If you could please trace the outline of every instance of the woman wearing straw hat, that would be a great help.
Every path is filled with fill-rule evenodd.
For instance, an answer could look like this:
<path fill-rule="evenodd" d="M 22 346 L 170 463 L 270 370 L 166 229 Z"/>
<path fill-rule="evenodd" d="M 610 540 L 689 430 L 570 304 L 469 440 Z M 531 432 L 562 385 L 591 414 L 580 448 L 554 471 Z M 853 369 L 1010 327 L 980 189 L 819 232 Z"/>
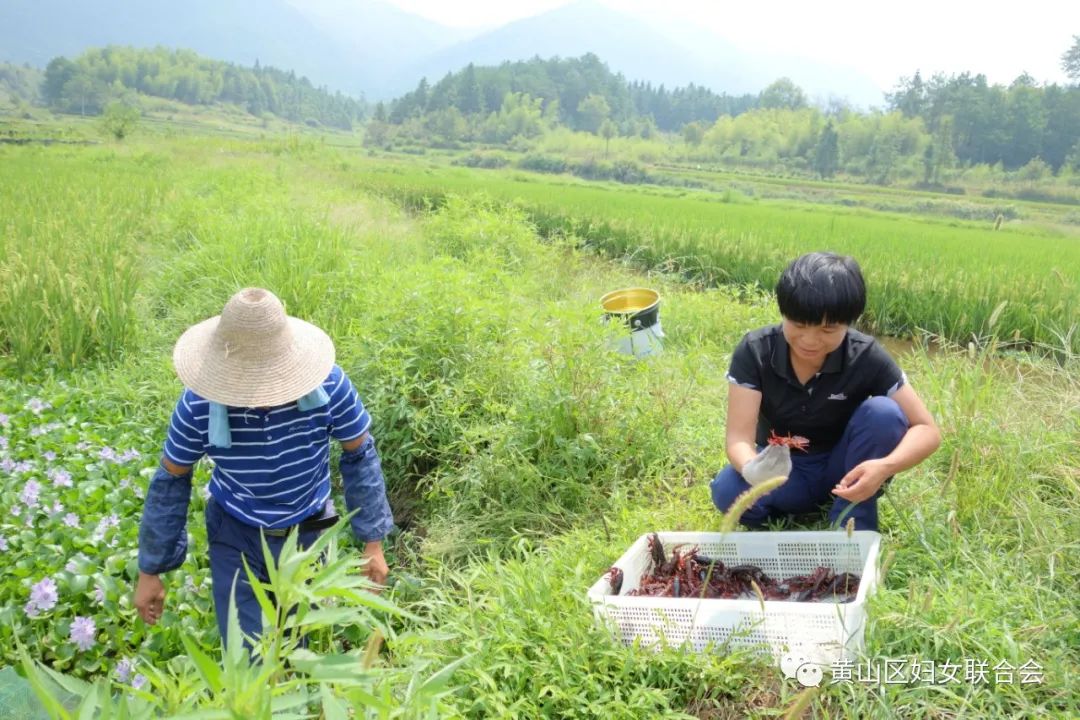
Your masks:
<path fill-rule="evenodd" d="M 388 571 L 380 543 L 393 525 L 377 450 L 369 432 L 370 418 L 346 374 L 336 363 L 332 340 L 318 327 L 287 315 L 280 300 L 266 289 L 247 288 L 232 296 L 221 313 L 186 330 L 172 353 L 176 372 L 185 386 L 173 413 L 161 462 L 147 492 L 139 536 L 139 575 L 134 602 L 143 620 L 154 625 L 162 616 L 166 592 L 159 575 L 183 564 L 187 548 L 186 522 L 194 464 L 205 455 L 214 461 L 205 516 L 215 605 L 222 640 L 226 639 L 228 608 L 234 582 L 240 626 L 245 635 L 254 636 L 261 631 L 261 611 L 245 576 L 244 559 L 264 582 L 267 578 L 261 545 L 263 535 L 276 559 L 289 532 L 295 529 L 303 547 L 338 520 L 330 508 L 330 437 L 342 443 L 340 467 L 348 510 L 359 510 L 350 520 L 355 536 L 365 543 L 366 573 L 375 583 L 385 582 Z"/>

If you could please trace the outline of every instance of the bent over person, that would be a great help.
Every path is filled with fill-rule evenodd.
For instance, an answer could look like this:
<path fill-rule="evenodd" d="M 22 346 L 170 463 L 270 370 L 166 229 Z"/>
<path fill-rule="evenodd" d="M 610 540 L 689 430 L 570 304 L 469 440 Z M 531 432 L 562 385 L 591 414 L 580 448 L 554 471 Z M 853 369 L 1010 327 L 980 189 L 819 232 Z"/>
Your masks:
<path fill-rule="evenodd" d="M 878 530 L 877 502 L 888 479 L 926 459 L 940 445 L 940 433 L 933 418 L 896 363 L 874 338 L 850 328 L 866 307 L 866 290 L 861 270 L 853 258 L 827 253 L 811 253 L 794 260 L 783 272 L 775 289 L 782 323 L 751 331 L 741 340 L 731 357 L 726 437 L 728 464 L 711 483 L 712 499 L 719 510 L 726 511 L 748 488 L 778 475 L 788 476 L 788 481 L 758 499 L 740 518 L 744 526 L 761 526 L 769 520 L 814 512 L 830 502 L 829 521 L 837 525 L 852 517 L 857 530 Z M 782 446 L 768 443 L 784 437 Z"/>
<path fill-rule="evenodd" d="M 204 455 L 214 461 L 205 516 L 216 615 L 222 639 L 226 640 L 228 610 L 234 582 L 240 629 L 251 637 L 261 632 L 261 611 L 244 569 L 244 559 L 262 582 L 269 580 L 260 538 L 264 535 L 275 562 L 290 531 L 296 530 L 301 548 L 313 543 L 321 531 L 337 522 L 330 505 L 330 437 L 342 443 L 340 467 L 348 510 L 359 509 L 350 521 L 354 535 L 364 543 L 365 573 L 377 584 L 385 581 L 388 571 L 381 544 L 393 523 L 379 459 L 369 428 L 371 421 L 348 377 L 336 363 L 332 340 L 318 327 L 287 315 L 280 300 L 268 290 L 249 287 L 232 296 L 221 313 L 186 330 L 172 353 L 176 372 L 185 386 L 173 412 L 161 461 L 147 491 L 139 536 L 139 573 L 134 602 L 143 620 L 154 625 L 162 615 L 166 594 L 160 575 L 181 566 L 187 553 L 187 516 L 194 466 Z"/>

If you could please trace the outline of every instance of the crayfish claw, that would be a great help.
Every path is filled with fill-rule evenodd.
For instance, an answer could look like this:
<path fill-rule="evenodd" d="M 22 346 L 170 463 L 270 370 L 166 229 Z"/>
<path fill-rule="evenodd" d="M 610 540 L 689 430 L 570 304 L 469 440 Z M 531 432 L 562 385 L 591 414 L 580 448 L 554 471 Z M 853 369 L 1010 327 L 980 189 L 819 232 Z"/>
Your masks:
<path fill-rule="evenodd" d="M 624 578 L 624 574 L 622 570 L 616 566 L 612 566 L 607 573 L 608 580 L 612 590 L 612 594 L 619 595 L 620 593 Z"/>

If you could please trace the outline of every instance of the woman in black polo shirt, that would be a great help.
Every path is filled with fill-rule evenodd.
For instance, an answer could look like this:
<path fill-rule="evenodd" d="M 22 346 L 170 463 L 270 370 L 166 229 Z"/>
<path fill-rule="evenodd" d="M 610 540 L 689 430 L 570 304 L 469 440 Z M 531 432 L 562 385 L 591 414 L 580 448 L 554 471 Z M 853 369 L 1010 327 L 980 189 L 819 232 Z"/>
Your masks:
<path fill-rule="evenodd" d="M 743 514 L 740 522 L 753 528 L 772 518 L 813 512 L 831 500 L 830 524 L 853 517 L 856 529 L 877 530 L 877 501 L 888 478 L 923 461 L 940 446 L 940 433 L 933 418 L 892 358 L 873 338 L 849 327 L 865 309 L 865 284 L 858 265 L 853 258 L 827 253 L 810 253 L 795 260 L 784 270 L 775 290 L 783 322 L 748 333 L 737 346 L 730 362 L 726 446 L 729 463 L 711 483 L 713 502 L 723 512 L 751 486 L 778 474 L 788 474 L 788 481 L 762 497 Z M 762 452 L 771 433 L 807 438 L 806 452 L 791 450 L 790 461 L 776 450 Z"/>

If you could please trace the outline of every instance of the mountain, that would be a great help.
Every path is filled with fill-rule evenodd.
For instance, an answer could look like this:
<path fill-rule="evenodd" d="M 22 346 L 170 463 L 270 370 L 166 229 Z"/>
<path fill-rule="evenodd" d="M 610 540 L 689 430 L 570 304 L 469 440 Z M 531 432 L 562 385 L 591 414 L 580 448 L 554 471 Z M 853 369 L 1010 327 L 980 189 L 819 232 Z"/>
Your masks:
<path fill-rule="evenodd" d="M 88 48 L 112 44 L 152 47 L 156 45 L 190 48 L 205 56 L 249 66 L 257 61 L 306 76 L 315 84 L 370 99 L 390 99 L 416 87 L 422 76 L 434 81 L 469 64 L 492 65 L 534 57 L 577 57 L 591 51 L 628 80 L 644 80 L 672 87 L 693 83 L 730 94 L 756 93 L 778 77 L 789 76 L 811 96 L 844 95 L 859 104 L 881 103 L 881 91 L 854 70 L 823 66 L 804 59 L 747 52 L 685 20 L 649 21 L 607 7 L 595 0 L 583 0 L 483 32 L 449 28 L 401 10 L 381 0 L 63 0 L 0 0 L 0 60 L 43 67 L 56 55 L 76 56 Z"/>
<path fill-rule="evenodd" d="M 627 80 L 643 80 L 672 87 L 692 83 L 730 94 L 756 93 L 778 78 L 788 76 L 813 96 L 843 95 L 859 105 L 881 104 L 881 90 L 871 81 L 852 69 L 826 65 L 798 57 L 788 57 L 744 51 L 718 36 L 687 21 L 649 22 L 591 0 L 580 0 L 539 15 L 515 21 L 432 54 L 405 68 L 391 84 L 400 92 L 413 88 L 422 76 L 434 81 L 471 63 L 479 65 L 497 65 L 506 60 L 522 60 L 534 57 L 575 57 L 592 51 L 614 71 L 622 73 Z"/>
<path fill-rule="evenodd" d="M 249 66 L 257 61 L 306 76 L 314 83 L 357 96 L 380 85 L 387 69 L 401 58 L 411 59 L 459 39 L 463 35 L 375 0 L 183 0 L 5 0 L 0 7 L 0 60 L 44 67 L 55 55 L 76 56 L 86 49 L 111 44 L 151 47 L 158 45 L 189 48 L 205 56 Z"/>
<path fill-rule="evenodd" d="M 447 27 L 401 10 L 390 4 L 376 0 L 286 0 L 349 57 L 367 96 L 379 99 L 388 99 L 410 88 L 397 85 L 391 80 L 400 73 L 403 67 L 453 44 L 463 41 L 475 34 L 473 30 Z"/>
<path fill-rule="evenodd" d="M 613 71 L 622 73 L 627 80 L 646 80 L 671 87 L 692 82 L 728 92 L 757 91 L 739 80 L 739 61 L 731 46 L 719 40 L 709 50 L 708 56 L 656 32 L 642 21 L 630 15 L 612 10 L 592 0 L 582 0 L 536 16 L 516 21 L 432 54 L 406 68 L 400 75 L 401 82 L 411 89 L 422 76 L 433 81 L 472 62 L 477 65 L 497 65 L 504 61 L 525 60 L 534 57 L 576 57 L 591 52 L 603 60 Z"/>

